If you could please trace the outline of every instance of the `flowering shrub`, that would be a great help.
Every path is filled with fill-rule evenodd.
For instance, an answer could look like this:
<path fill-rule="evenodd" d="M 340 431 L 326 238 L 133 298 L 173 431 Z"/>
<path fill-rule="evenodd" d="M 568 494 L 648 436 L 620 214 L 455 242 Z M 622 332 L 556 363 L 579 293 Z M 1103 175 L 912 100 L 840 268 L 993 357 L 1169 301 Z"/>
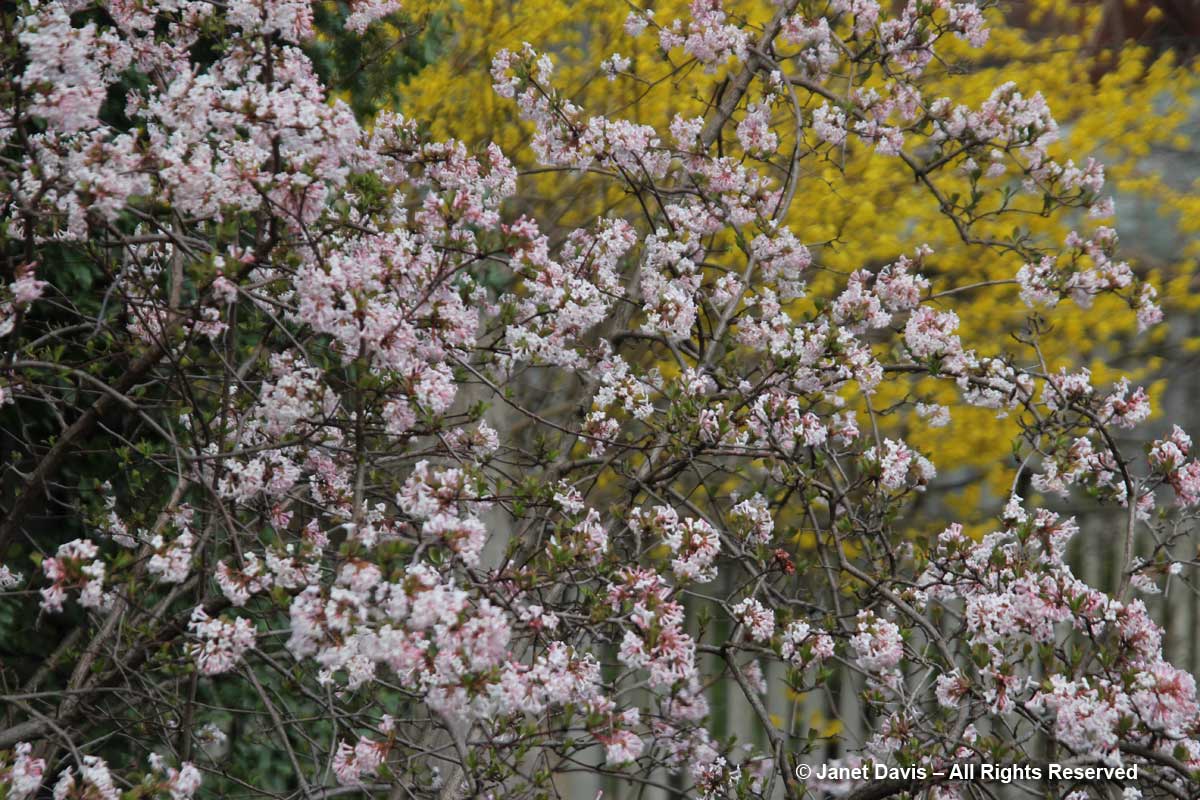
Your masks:
<path fill-rule="evenodd" d="M 545 170 L 586 175 L 630 201 L 569 228 L 511 212 L 522 183 L 503 149 L 428 140 L 417 121 L 386 112 L 366 127 L 324 90 L 301 46 L 313 37 L 311 6 L 292 0 L 115 3 L 23 2 L 4 38 L 4 244 L 12 279 L 3 291 L 4 399 L 16 461 L 0 535 L 2 602 L 28 606 L 28 627 L 69 628 L 36 668 L 7 667 L 0 782 L 13 797 L 31 796 L 46 779 L 57 799 L 149 794 L 183 800 L 211 784 L 275 795 L 223 767 L 213 750 L 252 714 L 288 762 L 286 785 L 306 796 L 395 791 L 414 796 L 546 796 L 559 777 L 581 770 L 644 787 L 669 779 L 695 796 L 802 796 L 792 769 L 815 745 L 762 701 L 784 687 L 798 699 L 836 682 L 861 692 L 868 738 L 848 757 L 888 765 L 938 767 L 956 759 L 1139 764 L 1143 781 L 1128 792 L 1188 797 L 1200 790 L 1200 717 L 1193 678 L 1163 659 L 1162 632 L 1138 598 L 1191 565 L 1181 543 L 1200 485 L 1187 434 L 1177 429 L 1138 455 L 1115 435 L 1147 420 L 1150 397 L 1127 381 L 1094 386 L 1089 371 L 1045 361 L 1037 319 L 1011 349 L 965 346 L 953 299 L 968 287 L 936 264 L 984 249 L 1005 254 L 1023 300 L 1039 309 L 1115 296 L 1145 329 L 1160 321 L 1155 291 L 1119 259 L 1100 165 L 1050 157 L 1059 129 L 1043 97 L 1005 82 L 976 104 L 925 93 L 924 77 L 947 39 L 982 47 L 989 35 L 977 5 L 937 0 L 886 11 L 873 1 L 774 4 L 761 22 L 715 0 L 696 0 L 677 17 L 634 9 L 625 27 L 661 55 L 661 78 L 715 98 L 706 116 L 644 121 L 588 111 L 555 83 L 555 59 L 530 47 L 496 52 L 490 79 L 535 131 L 529 146 Z M 909 535 L 903 516 L 947 465 L 880 425 L 881 416 L 912 412 L 951 427 L 960 407 L 1017 418 L 1016 473 L 1036 489 L 1107 506 L 1124 556 L 1110 592 L 1077 579 L 1065 557 L 1075 521 L 1013 493 L 995 531 L 976 541 L 955 524 L 932 540 Z M 922 249 L 813 287 L 829 243 L 801 241 L 785 222 L 805 204 L 798 177 L 814 163 L 841 158 L 852 141 L 920 185 L 961 239 L 950 254 Z M 708 726 L 713 685 L 741 693 L 764 734 L 747 749 Z M 1072 219 L 1080 231 L 1065 239 L 981 234 L 980 225 L 1031 214 Z M 824 788 L 859 798 L 918 794 L 923 783 L 866 781 Z M 396 5 L 355 3 L 346 27 L 361 31 Z M 926 379 L 948 388 L 954 407 L 909 388 Z M 943 191 L 945 174 L 969 175 L 970 198 Z M 1104 785 L 1056 786 L 1071 797 L 1107 796 Z M 67 507 L 77 536 L 41 523 Z M 629 62 L 615 52 L 600 69 L 618 80 Z M 967 787 L 933 782 L 936 797 L 966 797 Z M 93 452 L 108 471 L 78 481 Z M 883 409 L 877 397 L 896 387 L 907 399 Z"/>

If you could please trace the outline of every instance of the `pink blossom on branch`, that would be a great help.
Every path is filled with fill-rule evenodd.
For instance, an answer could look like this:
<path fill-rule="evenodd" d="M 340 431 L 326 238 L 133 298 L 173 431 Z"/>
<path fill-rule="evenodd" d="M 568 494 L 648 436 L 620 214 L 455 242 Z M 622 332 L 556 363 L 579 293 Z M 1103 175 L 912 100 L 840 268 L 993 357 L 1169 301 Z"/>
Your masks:
<path fill-rule="evenodd" d="M 941 98 L 920 78 L 950 36 L 984 47 L 994 12 L 972 3 L 837 1 L 818 8 L 779 1 L 764 20 L 735 3 L 695 0 L 676 17 L 635 7 L 624 28 L 662 50 L 633 62 L 611 48 L 597 79 L 664 81 L 714 103 L 703 117 L 660 119 L 584 107 L 576 88 L 556 85 L 554 57 L 527 46 L 495 53 L 491 83 L 529 127 L 529 154 L 426 138 L 420 121 L 384 112 L 367 125 L 327 92 L 303 48 L 315 37 L 313 6 L 297 0 L 80 4 L 53 0 L 19 7 L 4 97 L 9 239 L 23 249 L 0 299 L 0 332 L 14 357 L 0 393 L 7 414 L 50 408 L 62 440 L 19 444 L 45 461 L 23 470 L 0 588 L 19 591 L 21 563 L 36 563 L 29 610 L 81 631 L 89 665 L 68 694 L 32 691 L 0 775 L 13 797 L 35 794 L 48 763 L 32 753 L 65 730 L 129 738 L 152 768 L 74 752 L 53 783 L 55 797 L 112 800 L 129 785 L 188 800 L 225 719 L 199 720 L 246 678 L 264 707 L 254 712 L 302 787 L 402 785 L 421 796 L 541 796 L 570 768 L 636 781 L 676 780 L 685 792 L 715 796 L 792 785 L 791 760 L 816 748 L 767 710 L 781 701 L 818 704 L 831 673 L 859 701 L 862 759 L 936 765 L 986 746 L 1034 758 L 1030 743 L 1052 741 L 1076 758 L 1160 770 L 1136 791 L 1195 794 L 1200 724 L 1193 678 L 1164 659 L 1162 629 L 1132 591 L 1171 588 L 1193 566 L 1175 545 L 1200 499 L 1200 463 L 1178 427 L 1137 453 L 1127 443 L 1152 417 L 1150 393 L 1120 377 L 1103 386 L 1077 364 L 1043 364 L 1037 324 L 1007 343 L 975 342 L 949 263 L 971 257 L 976 221 L 938 188 L 962 180 L 1037 214 L 1107 213 L 1103 166 L 1086 157 L 1055 161 L 1060 130 L 1043 97 L 1006 82 L 977 103 L 960 102 L 951 69 Z M 865 159 L 925 194 L 964 242 L 936 256 L 927 246 L 840 273 L 799 224 L 815 163 Z M 1104 294 L 1120 298 L 1144 328 L 1160 319 L 1156 290 L 1119 257 L 1115 230 L 1077 214 L 1078 234 L 992 245 L 1012 256 L 1008 291 L 1050 316 L 1064 298 L 1085 310 Z M 924 426 L 962 425 L 966 405 L 1013 418 L 1016 488 L 994 497 L 998 526 L 975 539 L 936 509 L 960 467 L 916 446 Z M 1101 511 L 1130 557 L 1106 592 L 1072 572 L 1070 543 L 1095 534 L 1055 509 L 1063 496 Z M 746 748 L 715 732 L 712 700 L 744 703 L 768 735 Z M 88 527 L 74 534 L 23 523 L 43 496 L 79 512 Z M 113 451 L 138 465 L 75 490 L 79 455 Z M 561 223 L 516 169 L 530 155 L 563 186 Z M 95 295 L 54 283 L 62 251 L 105 276 Z M 401 10 L 395 2 L 350 3 L 350 33 Z M 572 201 L 575 180 L 595 181 L 614 202 L 601 213 Z M 150 698 L 164 713 L 115 724 Z M 59 345 L 65 316 L 89 342 Z"/>

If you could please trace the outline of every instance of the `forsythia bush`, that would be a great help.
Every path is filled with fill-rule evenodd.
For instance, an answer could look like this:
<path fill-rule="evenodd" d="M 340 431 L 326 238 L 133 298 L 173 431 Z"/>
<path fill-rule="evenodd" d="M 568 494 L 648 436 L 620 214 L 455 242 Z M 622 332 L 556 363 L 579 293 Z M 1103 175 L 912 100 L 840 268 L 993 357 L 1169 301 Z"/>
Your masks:
<path fill-rule="evenodd" d="M 1200 714 L 1193 677 L 1162 657 L 1162 631 L 1134 591 L 1151 591 L 1195 569 L 1190 527 L 1200 495 L 1200 464 L 1179 427 L 1140 450 L 1127 442 L 1153 411 L 1147 389 L 1087 370 L 1088 342 L 1060 342 L 1042 318 L 1070 327 L 1091 307 L 1112 319 L 1095 346 L 1160 329 L 1159 288 L 1121 258 L 1101 161 L 1067 147 L 1046 96 L 1006 79 L 1002 66 L 962 75 L 972 49 L 1009 35 L 984 6 L 951 0 L 783 2 L 742 10 L 715 0 L 619 13 L 626 50 L 604 55 L 585 93 L 563 88 L 556 64 L 578 62 L 595 39 L 545 52 L 528 43 L 495 50 L 464 79 L 491 83 L 492 99 L 437 111 L 440 126 L 480 124 L 503 106 L 521 122 L 462 142 L 394 111 L 364 123 L 322 86 L 304 49 L 314 40 L 313 7 L 298 0 L 23 1 L 3 12 L 2 140 L 4 478 L 0 792 L 59 800 L 212 796 L 554 797 L 581 772 L 631 796 L 654 789 L 701 797 L 975 797 L 981 787 L 948 776 L 952 762 L 1070 766 L 1074 772 L 1026 771 L 1020 788 L 1052 797 L 1194 797 L 1200 790 Z M 907 514 L 963 454 L 933 428 L 993 418 L 1015 467 L 1005 505 L 983 537 L 956 522 L 935 535 L 912 535 Z M 839 750 L 841 771 L 801 781 L 823 744 L 769 706 L 785 691 L 795 704 L 835 689 L 856 692 L 863 739 Z M 1106 508 L 1120 576 L 1109 592 L 1074 575 L 1066 549 L 1079 530 L 1066 505 Z M 733 692 L 753 711 L 762 739 L 743 743 L 710 726 L 714 702 Z M 355 35 L 400 8 L 393 0 L 366 0 L 351 6 L 344 25 Z M 247 767 L 243 745 L 280 753 L 281 772 Z"/>

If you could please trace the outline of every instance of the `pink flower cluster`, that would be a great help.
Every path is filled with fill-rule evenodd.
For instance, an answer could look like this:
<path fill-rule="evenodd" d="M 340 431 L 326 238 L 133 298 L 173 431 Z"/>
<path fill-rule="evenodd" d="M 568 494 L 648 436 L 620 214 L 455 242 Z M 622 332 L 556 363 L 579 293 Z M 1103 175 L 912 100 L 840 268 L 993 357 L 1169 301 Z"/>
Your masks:
<path fill-rule="evenodd" d="M 41 607 L 48 612 L 61 612 L 69 591 L 78 589 L 80 593 L 78 600 L 82 607 L 103 610 L 109 607 L 114 599 L 112 593 L 105 591 L 106 564 L 98 557 L 99 549 L 93 542 L 77 539 L 60 546 L 55 556 L 42 561 L 42 570 L 50 585 L 40 590 L 42 596 Z"/>
<path fill-rule="evenodd" d="M 119 800 L 120 794 L 107 763 L 100 756 L 84 755 L 78 767 L 79 771 L 77 780 L 74 767 L 67 767 L 60 775 L 53 788 L 53 800 Z"/>
<path fill-rule="evenodd" d="M 189 651 L 201 675 L 217 675 L 235 669 L 247 651 L 254 647 L 256 637 L 253 623 L 245 617 L 240 617 L 231 622 L 221 618 L 211 618 L 201 605 L 193 610 L 188 627 L 189 633 L 197 640 L 189 646 Z"/>
<path fill-rule="evenodd" d="M 970 642 L 989 651 L 988 665 L 976 681 L 961 675 L 941 682 L 939 692 L 946 700 L 978 690 L 996 714 L 1022 709 L 1051 717 L 1056 737 L 1077 752 L 1119 764 L 1121 760 L 1117 745 L 1122 741 L 1145 741 L 1150 747 L 1183 745 L 1189 762 L 1200 764 L 1200 742 L 1192 738 L 1200 713 L 1192 677 L 1163 660 L 1160 632 L 1139 600 L 1126 603 L 1114 600 L 1078 580 L 1063 561 L 1067 542 L 1078 532 L 1075 524 L 1043 509 L 1031 518 L 1014 498 L 1005 514 L 1006 527 L 976 543 L 964 536 L 959 526 L 952 526 L 939 537 L 938 552 L 920 582 L 929 600 L 965 599 L 964 621 Z M 1115 638 L 1111 664 L 1090 675 L 1054 675 L 1036 680 L 1023 656 L 1028 643 L 1054 643 L 1064 630 Z"/>
<path fill-rule="evenodd" d="M 1161 321 L 1162 313 L 1156 302 L 1157 293 L 1153 286 L 1138 281 L 1128 263 L 1114 260 L 1118 239 L 1115 229 L 1102 226 L 1088 240 L 1073 232 L 1066 239 L 1067 254 L 1059 255 L 1046 255 L 1036 262 L 1023 265 L 1016 275 L 1022 300 L 1031 307 L 1038 305 L 1052 307 L 1063 297 L 1070 297 L 1076 305 L 1086 309 L 1091 306 L 1095 297 L 1103 293 L 1123 293 L 1128 303 L 1136 310 L 1140 331 Z M 1103 179 L 1101 170 L 1099 178 L 1087 184 L 1097 192 Z"/>
<path fill-rule="evenodd" d="M 0 783 L 7 785 L 7 796 L 13 800 L 24 800 L 32 795 L 41 787 L 45 765 L 45 759 L 32 757 L 32 746 L 26 742 L 19 742 L 13 750 L 11 763 L 4 759 L 0 759 Z"/>

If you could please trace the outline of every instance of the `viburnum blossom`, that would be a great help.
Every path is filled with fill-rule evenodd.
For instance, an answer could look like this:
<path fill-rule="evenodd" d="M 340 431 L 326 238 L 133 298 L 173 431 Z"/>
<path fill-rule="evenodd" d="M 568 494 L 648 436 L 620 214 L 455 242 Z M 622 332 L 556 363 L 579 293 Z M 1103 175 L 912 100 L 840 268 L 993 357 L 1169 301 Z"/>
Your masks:
<path fill-rule="evenodd" d="M 693 0 L 690 7 L 690 16 L 686 23 L 677 18 L 669 28 L 660 29 L 660 43 L 665 51 L 680 46 L 689 54 L 712 69 L 720 62 L 730 58 L 745 59 L 748 36 L 747 32 L 738 26 L 726 23 L 727 16 L 722 0 Z"/>
<path fill-rule="evenodd" d="M 738 502 L 730 509 L 729 516 L 736 529 L 740 528 L 748 540 L 758 544 L 766 544 L 771 540 L 775 525 L 766 498 L 759 494 Z"/>
<path fill-rule="evenodd" d="M 254 646 L 255 635 L 252 623 L 242 616 L 231 622 L 218 618 L 211 618 L 201 606 L 194 609 L 188 626 L 189 631 L 198 641 L 189 647 L 200 674 L 213 675 L 227 672 L 236 667 L 245 652 Z"/>
<path fill-rule="evenodd" d="M 768 642 L 774 634 L 776 624 L 774 612 L 766 608 L 757 600 L 753 598 L 746 598 L 733 606 L 731 610 L 736 619 L 744 625 L 749 636 L 757 642 Z"/>
<path fill-rule="evenodd" d="M 157 550 L 148 563 L 148 570 L 159 577 L 161 581 L 168 583 L 180 583 L 186 580 L 191 568 L 192 549 L 195 543 L 193 534 L 185 530 L 173 541 L 168 546 L 160 535 L 155 537 L 149 544 Z"/>
<path fill-rule="evenodd" d="M 6 565 L 0 564 L 0 590 L 7 590 L 12 589 L 20 585 L 23 580 L 23 574 L 12 570 Z"/>
<path fill-rule="evenodd" d="M 53 788 L 53 800 L 118 800 L 121 794 L 114 783 L 112 774 L 106 761 L 96 756 L 84 755 L 82 761 L 78 766 L 78 780 L 74 767 L 67 767 L 60 775 Z"/>
<path fill-rule="evenodd" d="M 704 520 L 690 518 L 671 526 L 664 535 L 664 541 L 676 555 L 671 562 L 675 575 L 681 579 L 705 582 L 712 580 L 715 574 L 713 563 L 720 549 L 720 542 L 716 531 Z"/>
<path fill-rule="evenodd" d="M 825 633 L 813 628 L 803 621 L 794 621 L 785 628 L 781 640 L 780 654 L 784 660 L 802 666 L 809 660 L 823 661 L 834 655 L 834 644 L 832 639 Z"/>
<path fill-rule="evenodd" d="M 864 454 L 867 459 L 878 462 L 880 471 L 880 482 L 883 487 L 892 490 L 902 489 L 912 480 L 919 489 L 933 478 L 936 472 L 931 462 L 902 442 L 888 439 L 884 443 L 884 452 L 879 456 L 873 447 Z"/>
<path fill-rule="evenodd" d="M 628 731 L 618 731 L 605 744 L 606 748 L 605 761 L 614 765 L 619 765 L 634 761 L 640 756 L 644 746 L 640 738 Z"/>
<path fill-rule="evenodd" d="M 42 596 L 41 607 L 49 612 L 61 612 L 69 590 L 79 589 L 78 603 L 85 608 L 103 609 L 112 603 L 112 594 L 105 591 L 106 566 L 104 561 L 96 558 L 100 550 L 93 542 L 77 539 L 60 546 L 55 557 L 45 559 L 42 563 L 43 572 L 50 585 L 40 590 Z"/>
<path fill-rule="evenodd" d="M 45 759 L 31 757 L 32 747 L 28 742 L 19 742 L 13 750 L 11 762 L 0 757 L 0 783 L 7 785 L 7 796 L 13 800 L 22 800 L 32 795 L 41 787 L 45 765 Z"/>
<path fill-rule="evenodd" d="M 236 570 L 223 561 L 216 566 L 215 578 L 222 592 L 233 606 L 244 606 L 251 597 L 269 588 L 272 583 L 272 576 L 257 555 L 252 552 L 245 554 L 246 563 L 240 570 Z"/>
<path fill-rule="evenodd" d="M 658 784 L 697 797 L 799 796 L 795 767 L 836 749 L 861 763 L 939 766 L 986 756 L 1139 765 L 1146 796 L 1194 797 L 1200 761 L 1200 713 L 1193 676 L 1170 663 L 1156 604 L 1190 590 L 1200 472 L 1188 432 L 1156 426 L 1153 385 L 1044 352 L 1059 304 L 1106 316 L 1123 303 L 1139 328 L 1161 319 L 1156 286 L 1121 257 L 1102 165 L 1082 153 L 1059 161 L 1068 144 L 1044 97 L 1007 81 L 978 94 L 957 86 L 955 52 L 985 45 L 998 11 L 972 2 L 690 3 L 670 10 L 635 7 L 591 73 L 614 101 L 592 109 L 589 93 L 556 77 L 556 60 L 580 55 L 495 40 L 488 82 L 528 135 L 477 144 L 431 138 L 427 122 L 386 110 L 362 120 L 322 77 L 380 19 L 397 31 L 409 13 L 393 0 L 354 1 L 335 10 L 296 0 L 226 2 L 21 0 L 2 48 L 0 197 L 8 270 L 0 291 L 0 411 L 7 415 L 0 585 L 30 655 L 0 666 L 13 697 L 0 739 L 0 786 L 16 799 L 35 796 L 50 765 L 55 800 L 117 800 L 122 792 L 187 800 L 204 792 L 279 794 L 222 749 L 253 743 L 302 795 L 354 792 L 445 798 L 548 796 L 578 771 L 636 790 Z M 929 429 L 944 427 L 971 448 L 980 417 L 1006 416 L 1015 434 L 1007 479 L 982 486 L 961 459 L 930 446 Z M 837 198 L 868 210 L 879 229 L 834 225 L 810 199 L 830 189 L 825 170 L 888 175 L 896 196 Z M 884 203 L 927 202 L 958 242 L 933 249 L 894 237 L 897 216 Z M 806 787 L 852 797 L 961 796 L 956 786 L 866 779 Z M 1002 342 L 980 334 L 963 292 L 991 292 L 1015 309 Z M 619 99 L 660 83 L 679 92 L 669 117 Z M 986 247 L 1010 270 L 972 284 L 956 269 Z M 866 235 L 895 250 L 860 262 L 842 255 L 841 242 Z M 1103 545 L 1116 554 L 1104 584 L 1074 561 Z M 846 721 L 835 743 L 804 722 L 829 710 Z M 1029 219 L 1068 219 L 1077 233 L 1051 237 Z M 761 736 L 735 739 L 742 712 Z"/>
<path fill-rule="evenodd" d="M 883 672 L 896 666 L 903 656 L 903 646 L 898 626 L 889 620 L 877 618 L 869 611 L 859 612 L 857 623 L 857 633 L 851 638 L 850 643 L 857 655 L 858 663 L 865 669 L 872 672 Z"/>
<path fill-rule="evenodd" d="M 18 312 L 29 304 L 40 298 L 45 290 L 47 283 L 34 277 L 35 265 L 31 263 L 17 267 L 17 279 L 8 285 L 0 295 L 0 338 L 11 333 L 15 325 Z"/>
<path fill-rule="evenodd" d="M 928 307 L 919 307 L 909 318 L 905 327 L 905 342 L 915 359 L 920 360 L 952 356 L 961 352 L 961 344 L 955 332 L 959 324 L 958 316 L 953 312 L 938 312 Z"/>
<path fill-rule="evenodd" d="M 936 694 L 939 704 L 945 708 L 952 709 L 958 708 L 962 698 L 969 690 L 969 683 L 960 675 L 952 673 L 938 676 L 936 680 Z"/>
<path fill-rule="evenodd" d="M 360 783 L 363 778 L 374 776 L 386 755 L 387 746 L 363 737 L 353 746 L 344 741 L 340 742 L 333 761 L 333 769 L 339 783 L 343 785 L 354 785 Z"/>
<path fill-rule="evenodd" d="M 162 776 L 164 787 L 173 800 L 190 800 L 202 783 L 202 775 L 193 763 L 184 761 L 178 769 L 166 765 L 164 760 L 158 753 L 151 753 L 149 757 L 152 770 Z"/>

